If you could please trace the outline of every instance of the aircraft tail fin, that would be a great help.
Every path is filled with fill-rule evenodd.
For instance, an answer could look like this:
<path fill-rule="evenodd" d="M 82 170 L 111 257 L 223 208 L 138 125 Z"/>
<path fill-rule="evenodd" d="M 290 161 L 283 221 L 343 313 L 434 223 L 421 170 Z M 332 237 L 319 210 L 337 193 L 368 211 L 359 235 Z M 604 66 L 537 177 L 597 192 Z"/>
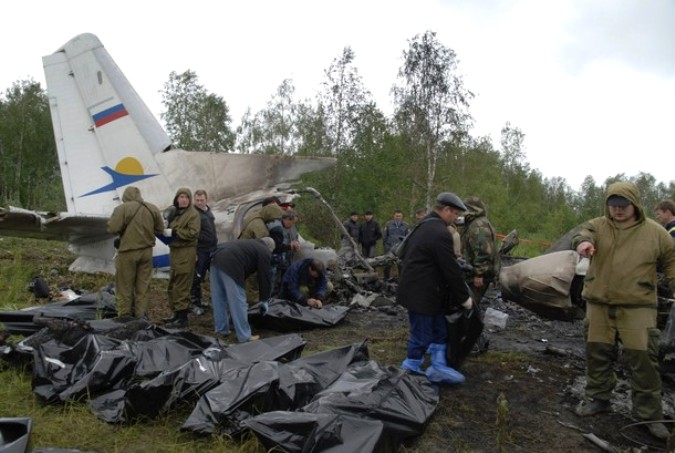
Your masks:
<path fill-rule="evenodd" d="M 163 179 L 153 156 L 171 147 L 171 140 L 97 38 L 91 34 L 81 34 L 72 39 L 54 53 L 42 58 L 47 83 L 52 120 L 68 209 L 69 212 L 108 213 L 119 203 L 124 186 L 141 181 L 152 190 L 171 190 Z"/>

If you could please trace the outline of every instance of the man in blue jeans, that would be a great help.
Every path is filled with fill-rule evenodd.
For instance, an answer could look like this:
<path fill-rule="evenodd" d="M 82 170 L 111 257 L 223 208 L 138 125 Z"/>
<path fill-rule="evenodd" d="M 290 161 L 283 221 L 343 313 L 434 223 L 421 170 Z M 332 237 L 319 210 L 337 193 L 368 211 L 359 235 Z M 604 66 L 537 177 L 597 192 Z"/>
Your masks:
<path fill-rule="evenodd" d="M 223 336 L 229 336 L 229 318 L 231 314 L 233 326 L 239 342 L 259 340 L 259 335 L 252 335 L 248 319 L 248 306 L 245 288 L 245 279 L 257 272 L 260 297 L 264 307 L 270 297 L 271 291 L 270 269 L 271 253 L 275 246 L 274 240 L 269 237 L 258 239 L 245 239 L 230 241 L 220 245 L 214 253 L 211 260 L 210 279 L 210 284 L 216 334 Z"/>
<path fill-rule="evenodd" d="M 408 309 L 410 329 L 406 359 L 401 363 L 403 368 L 415 373 L 425 373 L 429 380 L 436 383 L 456 384 L 466 381 L 463 375 L 448 365 L 446 359 L 448 336 L 445 316 L 451 306 L 461 306 L 466 309 L 471 309 L 472 303 L 463 275 L 455 256 L 452 236 L 448 233 L 447 226 L 453 223 L 461 212 L 466 211 L 466 207 L 458 196 L 448 191 L 438 195 L 432 212 L 423 219 L 408 237 L 402 257 L 401 272 L 396 298 L 398 303 Z M 427 351 L 431 357 L 431 365 L 423 372 L 422 367 Z"/>

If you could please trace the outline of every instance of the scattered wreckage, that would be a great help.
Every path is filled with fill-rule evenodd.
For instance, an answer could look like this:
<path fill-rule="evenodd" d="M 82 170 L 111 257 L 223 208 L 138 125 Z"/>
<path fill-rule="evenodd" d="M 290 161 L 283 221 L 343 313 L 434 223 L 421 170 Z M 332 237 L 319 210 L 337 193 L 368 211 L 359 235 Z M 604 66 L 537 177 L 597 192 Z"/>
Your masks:
<path fill-rule="evenodd" d="M 143 418 L 155 418 L 179 406 L 191 405 L 192 411 L 179 429 L 199 435 L 214 433 L 237 436 L 250 429 L 266 448 L 321 450 L 338 444 L 346 451 L 390 451 L 405 439 L 422 434 L 439 401 L 437 389 L 424 377 L 407 373 L 398 367 L 379 364 L 369 358 L 367 340 L 302 358 L 305 342 L 300 334 L 289 333 L 244 344 L 224 345 L 218 339 L 189 332 L 165 330 L 142 319 L 121 323 L 115 314 L 112 288 L 75 297 L 65 292 L 65 299 L 22 310 L 0 312 L 0 320 L 7 331 L 29 336 L 12 347 L 0 339 L 0 357 L 13 361 L 18 357 L 33 359 L 33 392 L 43 401 L 54 404 L 86 400 L 93 414 L 108 423 L 126 423 Z M 265 317 L 255 305 L 249 310 L 250 323 L 279 332 L 295 332 L 310 328 L 330 328 L 340 323 L 353 307 L 377 307 L 381 310 L 393 309 L 396 282 L 381 280 L 374 269 L 395 258 L 388 256 L 364 260 L 364 265 L 344 266 L 334 263 L 329 269 L 335 287 L 334 300 L 343 302 L 316 311 L 282 300 L 273 300 Z M 527 260 L 505 256 L 506 263 L 500 276 L 501 296 L 543 316 L 568 321 L 576 319 L 583 310 L 580 289 L 579 257 L 573 252 L 564 249 Z M 476 344 L 484 326 L 476 313 L 460 312 L 448 316 L 453 342 L 448 362 L 458 367 Z M 675 352 L 675 325 L 668 315 L 661 342 L 662 357 L 668 361 Z M 493 309 L 497 328 L 507 327 L 504 313 Z M 512 235 L 509 247 L 518 239 Z"/>

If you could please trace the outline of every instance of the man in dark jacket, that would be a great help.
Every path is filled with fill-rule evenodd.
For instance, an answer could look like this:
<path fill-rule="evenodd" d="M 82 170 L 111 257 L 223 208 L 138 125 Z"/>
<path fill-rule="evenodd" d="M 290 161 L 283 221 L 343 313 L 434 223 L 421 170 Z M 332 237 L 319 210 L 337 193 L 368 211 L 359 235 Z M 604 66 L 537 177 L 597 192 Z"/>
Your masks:
<path fill-rule="evenodd" d="M 453 247 L 452 236 L 448 233 L 447 226 L 453 223 L 459 214 L 467 209 L 460 198 L 448 191 L 438 195 L 432 212 L 423 219 L 407 240 L 402 262 L 396 299 L 398 303 L 407 308 L 410 322 L 410 334 L 407 351 L 407 357 L 402 364 L 403 368 L 416 373 L 422 373 L 421 367 L 426 350 L 431 354 L 431 365 L 426 369 L 426 374 L 430 381 L 441 383 L 462 383 L 465 379 L 463 375 L 447 365 L 446 354 L 448 337 L 445 316 L 451 306 L 461 306 L 466 309 L 471 309 L 472 303 L 462 270 L 457 263 Z"/>
<path fill-rule="evenodd" d="M 115 260 L 115 284 L 117 313 L 119 317 L 135 316 L 140 318 L 146 314 L 147 308 L 147 301 L 146 296 L 152 274 L 152 250 L 155 244 L 155 235 L 161 235 L 164 229 L 164 225 L 161 213 L 156 206 L 143 200 L 139 188 L 129 185 L 124 191 L 122 199 L 123 203 L 115 208 L 108 223 L 108 233 L 117 234 L 121 237 Z"/>
<path fill-rule="evenodd" d="M 303 260 L 295 262 L 286 272 L 282 281 L 281 298 L 288 300 L 314 308 L 321 308 L 326 301 L 328 290 L 328 280 L 326 274 L 324 262 L 316 259 L 308 258 Z"/>
<path fill-rule="evenodd" d="M 364 258 L 371 258 L 375 257 L 376 242 L 381 239 L 382 235 L 379 223 L 373 218 L 373 211 L 366 211 L 364 217 L 364 222 L 360 225 L 359 234 L 359 238 L 362 248 L 362 253 Z"/>
<path fill-rule="evenodd" d="M 216 231 L 214 215 L 207 203 L 208 201 L 208 196 L 205 190 L 200 189 L 195 191 L 194 198 L 194 204 L 200 216 L 200 230 L 197 245 L 197 260 L 192 284 L 190 297 L 192 308 L 192 312 L 197 315 L 202 315 L 206 306 L 202 304 L 202 294 L 201 285 L 210 266 L 210 260 L 211 254 L 215 251 L 218 241 Z"/>
<path fill-rule="evenodd" d="M 242 239 L 221 244 L 213 254 L 211 264 L 210 284 L 215 327 L 215 332 L 223 337 L 229 335 L 229 315 L 231 315 L 234 328 L 239 342 L 253 341 L 259 339 L 259 335 L 251 336 L 251 330 L 248 320 L 248 306 L 246 297 L 245 284 L 246 279 L 257 273 L 259 292 L 263 304 L 267 303 L 271 293 L 270 269 L 271 253 L 275 246 L 274 240 L 268 236 L 260 239 Z"/>
<path fill-rule="evenodd" d="M 667 230 L 671 237 L 675 240 L 675 204 L 671 199 L 666 199 L 658 202 L 655 207 L 655 216 L 657 221 Z"/>
<path fill-rule="evenodd" d="M 342 234 L 339 255 L 346 265 L 351 265 L 356 262 L 356 255 L 357 251 L 354 247 L 359 245 L 359 233 L 360 225 L 358 221 L 359 216 L 357 212 L 352 211 L 348 219 L 343 222 L 343 227 L 347 234 L 348 235 Z"/>

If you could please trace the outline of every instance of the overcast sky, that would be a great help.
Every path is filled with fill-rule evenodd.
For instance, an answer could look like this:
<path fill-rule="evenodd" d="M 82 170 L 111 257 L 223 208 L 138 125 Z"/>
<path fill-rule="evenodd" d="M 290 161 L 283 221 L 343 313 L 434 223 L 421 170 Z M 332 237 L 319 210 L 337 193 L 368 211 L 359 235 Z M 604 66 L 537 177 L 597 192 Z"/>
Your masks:
<path fill-rule="evenodd" d="M 293 79 L 297 99 L 314 96 L 324 78 L 324 71 L 347 45 L 355 52 L 355 66 L 384 113 L 392 113 L 390 92 L 410 39 L 429 30 L 436 32 L 439 41 L 456 52 L 466 88 L 476 95 L 470 109 L 475 121 L 474 135 L 490 135 L 498 148 L 500 130 L 507 121 L 525 133 L 525 152 L 530 165 L 548 178 L 562 176 L 576 191 L 587 174 L 593 176 L 598 184 L 620 172 L 630 176 L 646 171 L 663 183 L 673 180 L 675 147 L 672 140 L 675 100 L 675 0 L 488 0 L 402 1 L 398 0 L 278 1 L 215 2 L 206 0 L 149 2 L 122 0 L 94 5 L 91 1 L 6 2 L 2 7 L 0 88 L 3 92 L 15 81 L 30 77 L 44 84 L 41 57 L 51 53 L 75 36 L 83 32 L 95 33 L 158 119 L 162 109 L 160 92 L 171 71 L 194 70 L 207 90 L 223 97 L 230 107 L 235 125 L 248 106 L 255 112 L 264 107 L 284 78 Z"/>

